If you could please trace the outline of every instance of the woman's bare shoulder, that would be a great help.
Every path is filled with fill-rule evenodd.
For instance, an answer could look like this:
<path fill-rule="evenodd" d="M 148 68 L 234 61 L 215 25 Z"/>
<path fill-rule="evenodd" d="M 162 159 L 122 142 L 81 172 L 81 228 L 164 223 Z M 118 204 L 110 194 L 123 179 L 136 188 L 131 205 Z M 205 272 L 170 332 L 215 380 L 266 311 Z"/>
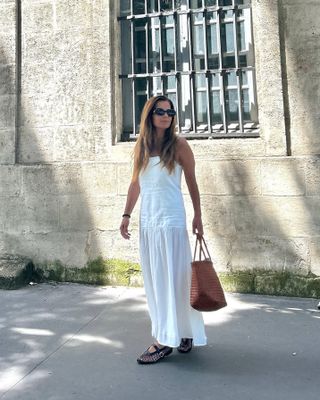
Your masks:
<path fill-rule="evenodd" d="M 186 138 L 178 136 L 177 139 L 177 141 L 176 150 L 178 154 L 185 151 L 185 150 L 189 148 L 189 145 L 186 139 Z"/>
<path fill-rule="evenodd" d="M 177 140 L 176 153 L 176 157 L 179 163 L 182 163 L 183 161 L 186 157 L 188 158 L 192 152 L 187 140 L 183 137 L 178 137 Z"/>

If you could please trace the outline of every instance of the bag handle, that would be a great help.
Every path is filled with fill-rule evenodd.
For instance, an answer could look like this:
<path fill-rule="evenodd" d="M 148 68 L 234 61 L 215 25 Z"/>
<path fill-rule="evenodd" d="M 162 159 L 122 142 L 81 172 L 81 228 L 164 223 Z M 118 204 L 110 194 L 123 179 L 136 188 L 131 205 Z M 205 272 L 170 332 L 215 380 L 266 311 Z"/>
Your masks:
<path fill-rule="evenodd" d="M 201 262 L 201 256 L 203 255 L 205 260 L 210 260 L 211 262 L 211 257 L 205 241 L 204 237 L 200 235 L 197 235 L 197 239 L 196 240 L 194 254 L 193 261 L 195 261 L 198 244 L 199 244 L 199 259 Z"/>

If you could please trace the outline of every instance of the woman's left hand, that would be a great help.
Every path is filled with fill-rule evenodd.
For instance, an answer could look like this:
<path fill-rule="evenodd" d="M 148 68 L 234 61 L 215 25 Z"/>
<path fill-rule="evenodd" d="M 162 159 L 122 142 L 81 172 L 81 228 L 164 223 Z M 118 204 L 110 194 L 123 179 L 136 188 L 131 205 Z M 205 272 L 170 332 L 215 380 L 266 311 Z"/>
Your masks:
<path fill-rule="evenodd" d="M 192 227 L 193 234 L 197 234 L 201 236 L 203 236 L 204 232 L 203 231 L 203 227 L 202 220 L 201 216 L 194 216 L 193 220 Z"/>

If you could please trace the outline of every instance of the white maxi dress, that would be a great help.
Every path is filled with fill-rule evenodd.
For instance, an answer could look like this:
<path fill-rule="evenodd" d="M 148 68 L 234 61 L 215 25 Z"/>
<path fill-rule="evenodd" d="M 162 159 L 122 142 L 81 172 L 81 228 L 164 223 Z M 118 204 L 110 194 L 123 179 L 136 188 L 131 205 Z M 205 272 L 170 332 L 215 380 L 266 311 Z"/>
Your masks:
<path fill-rule="evenodd" d="M 202 314 L 191 307 L 190 302 L 191 265 L 192 257 L 186 225 L 186 217 L 181 187 L 181 181 L 182 167 L 176 162 L 174 171 L 170 174 L 166 168 L 161 165 L 159 156 L 151 157 L 147 167 L 139 176 L 141 200 L 140 215 L 140 257 L 146 294 L 152 326 L 152 335 L 162 345 L 173 347 L 178 347 L 182 338 L 192 338 L 195 346 L 206 345 L 207 341 Z"/>

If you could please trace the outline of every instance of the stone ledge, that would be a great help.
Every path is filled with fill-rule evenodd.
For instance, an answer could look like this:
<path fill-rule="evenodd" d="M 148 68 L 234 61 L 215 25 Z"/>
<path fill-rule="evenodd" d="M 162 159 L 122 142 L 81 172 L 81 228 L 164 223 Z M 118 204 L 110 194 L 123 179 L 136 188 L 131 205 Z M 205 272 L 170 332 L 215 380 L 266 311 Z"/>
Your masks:
<path fill-rule="evenodd" d="M 82 268 L 72 267 L 66 267 L 58 261 L 52 263 L 48 263 L 44 265 L 35 264 L 33 280 L 37 282 L 55 281 L 58 282 L 69 282 L 102 285 L 107 285 L 128 286 L 135 287 L 143 285 L 141 270 L 139 265 L 128 261 L 113 259 L 109 259 L 105 260 L 100 257 L 88 263 L 86 267 Z"/>
<path fill-rule="evenodd" d="M 218 273 L 224 288 L 227 292 L 247 293 L 298 297 L 307 297 L 320 298 L 320 277 L 312 274 L 304 276 L 289 272 L 283 272 L 255 270 L 251 271 L 246 271 Z M 104 285 L 143 286 L 143 281 L 140 265 L 128 261 L 113 259 L 105 260 L 99 258 L 91 262 L 84 268 L 73 268 L 65 267 L 58 263 L 39 266 L 35 266 L 35 272 L 42 282 L 50 280 L 62 282 L 69 282 Z"/>
<path fill-rule="evenodd" d="M 271 295 L 295 297 L 305 297 L 320 298 L 320 277 L 313 274 L 305 275 L 300 275 L 290 272 L 282 272 L 270 271 L 255 270 L 251 271 L 247 271 L 223 273 L 218 274 L 225 290 L 231 292 Z"/>
<path fill-rule="evenodd" d="M 34 267 L 32 261 L 26 257 L 15 255 L 5 254 L 0 256 L 0 289 L 17 289 L 24 286 L 29 283 L 32 279 Z"/>
<path fill-rule="evenodd" d="M 3 284 L 2 264 L 0 264 L 0 288 L 17 288 L 32 281 L 40 283 L 49 281 L 62 282 L 69 282 L 99 285 L 129 286 L 134 287 L 143 286 L 143 281 L 141 269 L 138 264 L 123 260 L 115 259 L 108 259 L 104 260 L 101 257 L 89 262 L 85 268 L 69 267 L 65 266 L 59 261 L 33 265 L 31 261 L 26 259 L 30 264 L 24 264 L 25 268 L 20 269 L 21 273 L 21 278 L 15 280 L 15 285 L 9 284 L 11 277 L 7 278 L 7 284 Z M 259 270 L 249 270 L 251 271 L 227 272 L 220 272 L 219 276 L 225 291 L 232 292 L 283 296 L 320 298 L 320 277 L 314 274 L 304 275 L 300 275 L 290 272 L 283 272 Z M 11 268 L 11 274 L 14 274 L 14 268 Z"/>

